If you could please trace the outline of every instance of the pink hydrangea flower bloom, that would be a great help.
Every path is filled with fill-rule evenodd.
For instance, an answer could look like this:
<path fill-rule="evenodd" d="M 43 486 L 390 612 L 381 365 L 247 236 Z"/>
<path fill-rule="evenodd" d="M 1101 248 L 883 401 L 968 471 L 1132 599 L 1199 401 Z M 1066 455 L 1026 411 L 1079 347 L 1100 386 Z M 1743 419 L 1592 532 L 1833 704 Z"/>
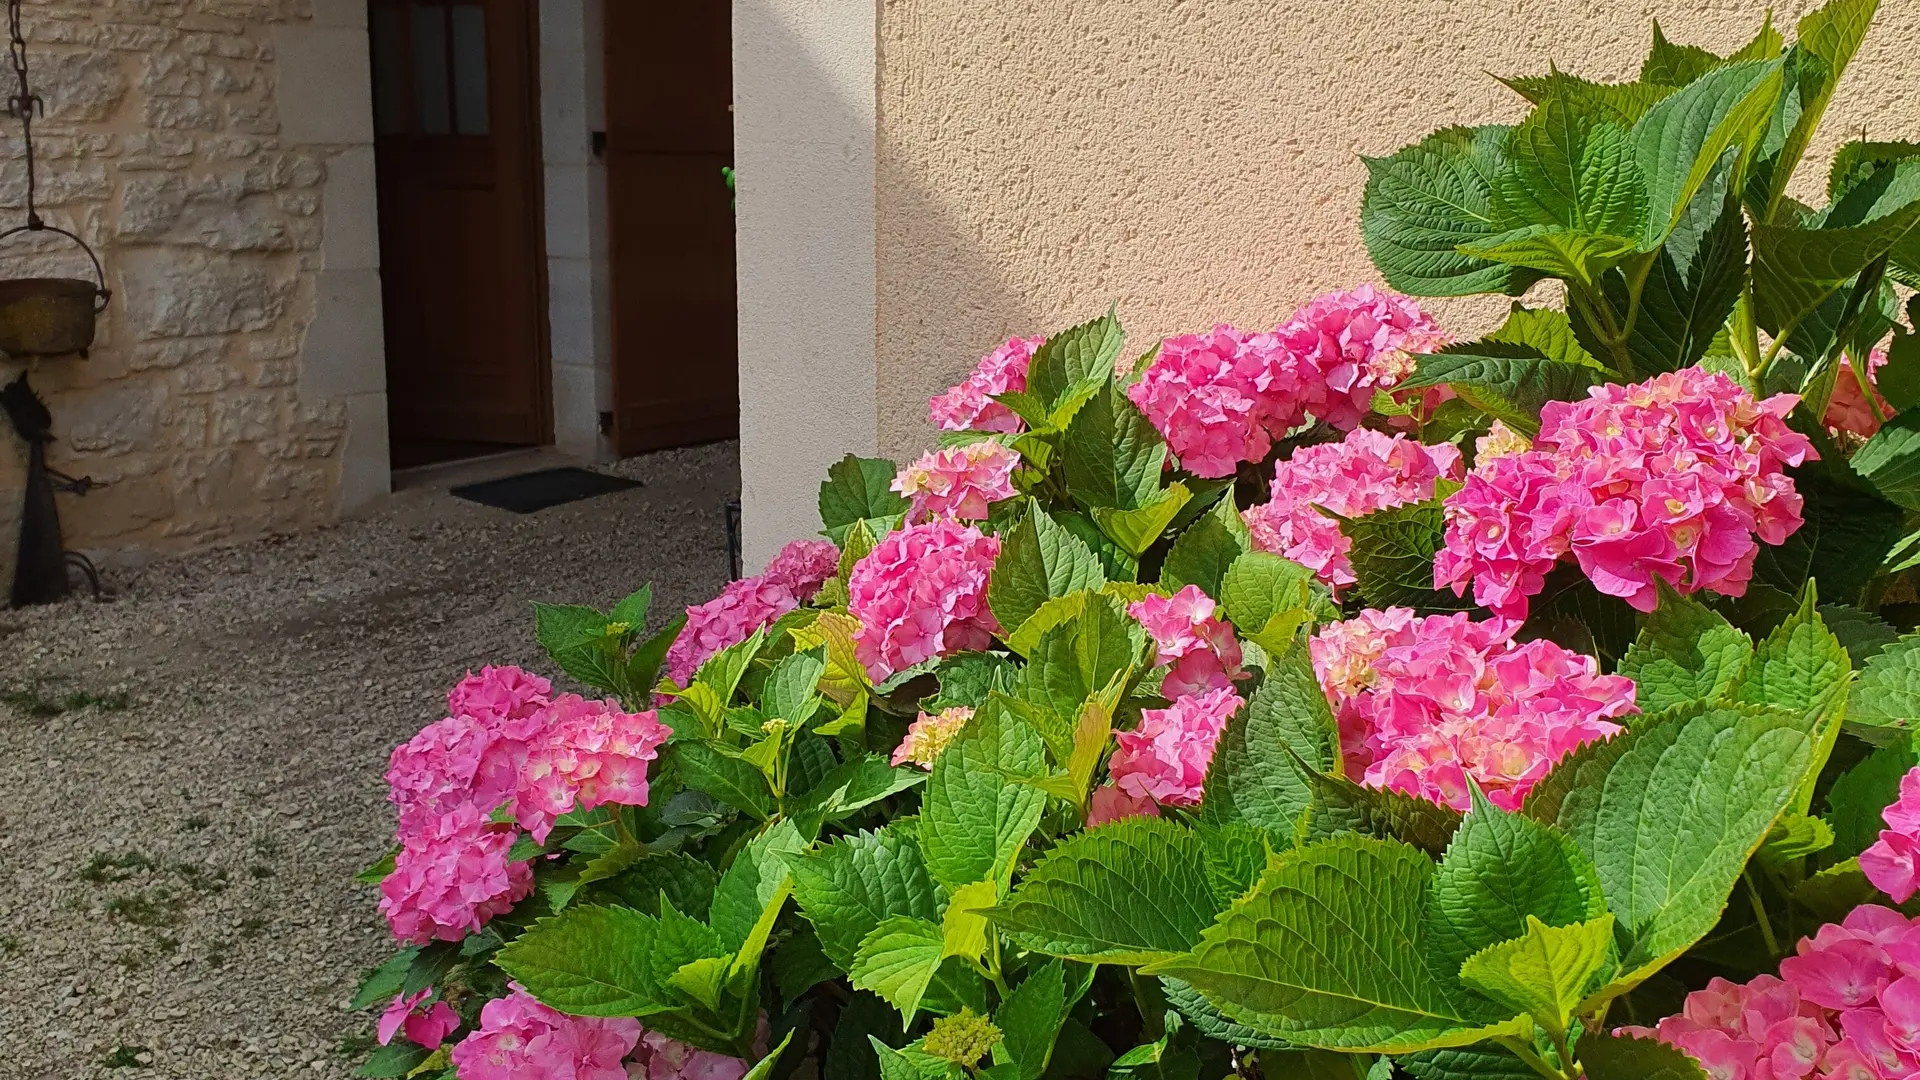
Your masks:
<path fill-rule="evenodd" d="M 1511 456 L 1531 450 L 1533 445 L 1528 438 L 1514 431 L 1501 421 L 1495 420 L 1490 426 L 1487 434 L 1475 438 L 1475 459 L 1477 465 L 1489 462 L 1497 458 Z"/>
<path fill-rule="evenodd" d="M 1920 887 L 1920 766 L 1902 776 L 1897 800 L 1883 810 L 1883 818 L 1888 827 L 1880 832 L 1877 841 L 1859 856 L 1861 869 L 1874 887 L 1887 894 L 1897 903 L 1905 903 Z"/>
<path fill-rule="evenodd" d="M 1028 338 L 1013 337 L 981 359 L 973 372 L 962 382 L 930 400 L 930 418 L 938 429 L 951 431 L 972 430 L 1015 434 L 1025 428 L 1017 415 L 993 399 L 997 395 L 1025 390 L 1028 369 L 1033 355 L 1046 339 L 1037 336 Z"/>
<path fill-rule="evenodd" d="M 891 532 L 852 568 L 849 580 L 849 612 L 862 624 L 853 636 L 857 656 L 875 682 L 923 661 L 953 652 L 986 648 L 999 628 L 986 604 L 986 589 L 1001 541 L 972 528 L 943 518 Z"/>
<path fill-rule="evenodd" d="M 380 1045 L 388 1045 L 396 1035 L 403 1032 L 408 1040 L 429 1049 L 438 1049 L 447 1036 L 459 1027 L 459 1018 L 445 1002 L 436 1001 L 429 1007 L 422 1007 L 435 992 L 428 987 L 411 996 L 397 995 L 383 1013 L 377 1025 L 377 1040 Z"/>
<path fill-rule="evenodd" d="M 902 469 L 890 487 L 911 501 L 908 520 L 921 521 L 939 517 L 967 520 L 985 520 L 991 503 L 1016 496 L 1011 477 L 1021 461 L 1019 452 L 995 442 L 985 440 L 929 453 Z"/>
<path fill-rule="evenodd" d="M 671 1039 L 656 1031 L 645 1031 L 627 1065 L 627 1080 L 742 1080 L 752 1064 L 742 1059 L 697 1048 Z"/>
<path fill-rule="evenodd" d="M 461 1080 L 629 1080 L 623 1061 L 641 1040 L 641 1022 L 630 1018 L 592 1018 L 567 1015 L 543 1005 L 517 984 L 510 984 L 510 995 L 488 1002 L 481 1012 L 481 1026 L 453 1048 L 450 1056 Z"/>
<path fill-rule="evenodd" d="M 533 889 L 532 871 L 525 862 L 508 862 L 508 856 L 518 834 L 511 825 L 491 823 L 473 804 L 465 804 L 435 818 L 430 826 L 404 838 L 392 872 L 381 882 L 379 909 L 385 915 L 396 938 L 419 945 L 435 940 L 457 941 L 509 909 Z"/>
<path fill-rule="evenodd" d="M 688 686 L 701 665 L 714 654 L 742 641 L 800 605 L 796 595 L 787 586 L 762 575 L 730 582 L 714 600 L 686 608 L 687 622 L 669 650 L 665 662 L 668 677 L 679 687 Z"/>
<path fill-rule="evenodd" d="M 1296 379 L 1305 396 L 1304 405 L 1311 414 L 1342 430 L 1353 430 L 1370 410 L 1376 390 L 1389 390 L 1413 373 L 1416 354 L 1434 351 L 1452 340 L 1411 298 L 1362 284 L 1353 290 L 1330 292 L 1307 302 L 1274 332 L 1297 368 Z"/>
<path fill-rule="evenodd" d="M 1249 334 L 1222 323 L 1206 334 L 1174 337 L 1165 340 L 1141 378 L 1127 389 L 1127 395 L 1163 436 L 1182 467 L 1201 477 L 1231 476 L 1241 461 L 1262 461 L 1271 446 L 1271 434 L 1284 433 L 1305 419 L 1299 401 L 1299 380 L 1273 334 Z"/>
<path fill-rule="evenodd" d="M 1243 512 L 1255 549 L 1278 554 L 1308 567 L 1335 590 L 1356 580 L 1348 555 L 1352 543 L 1326 511 L 1347 519 L 1433 498 L 1438 478 L 1459 479 L 1463 471 L 1460 450 L 1450 444 L 1426 445 L 1399 435 L 1391 436 L 1357 427 L 1340 442 L 1304 447 L 1276 465 L 1271 501 Z"/>
<path fill-rule="evenodd" d="M 1622 1028 L 1616 1033 L 1663 1040 L 1693 1056 L 1711 1077 L 1756 1080 L 1884 1080 L 1920 1075 L 1920 980 L 1904 972 L 1892 959 L 1893 953 L 1920 954 L 1920 924 L 1885 907 L 1857 907 L 1842 923 L 1824 925 L 1814 936 L 1797 942 L 1795 954 L 1782 961 L 1778 978 L 1764 974 L 1743 985 L 1717 979 L 1687 997 L 1682 1013 L 1662 1019 L 1654 1028 Z"/>
<path fill-rule="evenodd" d="M 825 581 L 837 575 L 840 551 L 830 540 L 795 540 L 785 545 L 768 564 L 762 576 L 770 584 L 785 588 L 800 602 L 810 601 Z"/>
<path fill-rule="evenodd" d="M 902 741 L 892 754 L 891 764 L 896 767 L 910 763 L 930 771 L 934 761 L 973 717 L 974 710 L 966 707 L 951 707 L 934 714 L 920 712 L 916 720 L 911 723 Z"/>
<path fill-rule="evenodd" d="M 432 827 L 438 817 L 468 803 L 487 813 L 511 796 L 533 717 L 546 703 L 551 683 L 513 667 L 485 667 L 479 675 L 470 674 L 449 692 L 449 716 L 427 727 L 392 752 L 386 776 L 390 800 L 399 811 L 398 834 L 402 839 Z"/>
<path fill-rule="evenodd" d="M 1475 622 L 1465 613 L 1417 618 L 1410 609 L 1365 610 L 1353 619 L 1331 624 L 1310 640 L 1310 655 L 1340 725 L 1343 763 L 1350 777 L 1366 786 L 1396 790 L 1464 810 L 1471 806 L 1469 775 L 1497 807 L 1516 811 L 1532 786 L 1573 749 L 1620 731 L 1614 719 L 1636 711 L 1634 683 L 1625 677 L 1599 674 L 1596 661 L 1544 640 L 1514 643 L 1519 622 L 1497 619 Z"/>
<path fill-rule="evenodd" d="M 1110 782 L 1097 788 L 1091 794 L 1085 824 L 1088 829 L 1134 816 L 1160 817 L 1159 806 L 1150 798 L 1132 796 Z"/>
<path fill-rule="evenodd" d="M 1195 585 L 1187 585 L 1170 597 L 1153 593 L 1128 606 L 1127 613 L 1141 623 L 1156 644 L 1156 663 L 1172 666 L 1163 679 L 1162 695 L 1171 699 L 1231 688 L 1235 679 L 1243 678 L 1241 649 L 1231 626 L 1218 616 L 1215 601 Z"/>
<path fill-rule="evenodd" d="M 538 740 L 530 747 L 515 795 L 515 822 L 528 830 L 536 841 L 544 842 L 557 817 L 575 809 L 588 810 L 602 804 L 645 805 L 649 796 L 647 768 L 671 733 L 652 710 L 627 714 L 613 699 L 593 701 L 567 694 L 544 709 L 546 724 Z"/>
<path fill-rule="evenodd" d="M 1801 525 L 1802 499 L 1784 469 L 1817 456 L 1810 442 L 1784 423 L 1799 398 L 1784 393 L 1759 402 L 1725 375 L 1691 368 L 1629 386 L 1596 386 L 1584 402 L 1548 402 L 1534 449 L 1478 462 L 1461 490 L 1446 498 L 1446 548 L 1434 560 L 1434 584 L 1463 596 L 1470 584 L 1475 602 L 1505 616 L 1521 619 L 1555 563 L 1570 555 L 1597 589 L 1648 612 L 1657 604 L 1656 580 L 1664 580 L 1683 593 L 1704 590 L 1742 596 L 1750 579 L 1758 541 L 1777 546 Z"/>
<path fill-rule="evenodd" d="M 1860 375 L 1864 373 L 1870 386 L 1876 382 L 1879 370 L 1889 361 L 1888 353 L 1882 349 L 1874 349 L 1870 353 L 1866 372 L 1861 373 L 1854 359 L 1847 357 L 1836 377 L 1823 422 L 1830 429 L 1868 439 L 1878 431 L 1883 417 L 1890 417 L 1894 411 L 1877 389 L 1873 386 L 1871 403 L 1861 384 Z"/>
<path fill-rule="evenodd" d="M 1196 806 L 1201 800 L 1205 776 L 1218 739 L 1230 717 L 1244 704 L 1238 694 L 1230 686 L 1176 699 L 1169 708 L 1143 710 L 1136 729 L 1115 733 L 1116 748 L 1108 764 L 1114 787 L 1124 796 L 1174 806 Z"/>

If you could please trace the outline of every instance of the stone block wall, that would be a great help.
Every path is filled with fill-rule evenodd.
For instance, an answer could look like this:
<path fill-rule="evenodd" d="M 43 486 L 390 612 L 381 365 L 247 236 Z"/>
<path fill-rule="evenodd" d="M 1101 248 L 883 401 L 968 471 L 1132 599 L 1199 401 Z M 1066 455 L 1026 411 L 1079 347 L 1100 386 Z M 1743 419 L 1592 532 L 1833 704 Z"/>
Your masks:
<path fill-rule="evenodd" d="M 86 238 L 102 259 L 114 297 L 89 358 L 46 359 L 28 368 L 55 415 L 54 467 L 107 483 L 84 498 L 58 497 L 68 547 L 105 553 L 180 548 L 311 526 L 385 489 L 386 433 L 363 0 L 26 0 L 24 12 L 32 79 L 47 108 L 35 130 L 43 217 Z M 85 257 L 57 237 L 0 243 L 0 276 L 89 276 Z M 26 447 L 8 430 L 0 431 L 0 592 L 10 580 Z M 24 216 L 25 173 L 19 127 L 0 116 L 0 228 Z M 0 378 L 11 379 L 24 365 L 0 357 Z"/>

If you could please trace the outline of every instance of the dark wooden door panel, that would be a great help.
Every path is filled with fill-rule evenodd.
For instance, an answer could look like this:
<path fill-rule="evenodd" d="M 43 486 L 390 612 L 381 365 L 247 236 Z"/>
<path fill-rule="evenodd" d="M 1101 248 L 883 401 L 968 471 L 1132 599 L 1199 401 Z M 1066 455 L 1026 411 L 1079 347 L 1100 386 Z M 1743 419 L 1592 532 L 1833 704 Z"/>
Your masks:
<path fill-rule="evenodd" d="M 462 447 L 532 445 L 551 441 L 535 72 L 536 5 L 528 0 L 372 0 L 371 22 L 390 423 L 397 459 L 402 442 Z"/>
<path fill-rule="evenodd" d="M 613 296 L 614 424 L 616 447 L 624 454 L 738 435 L 738 363 L 733 211 L 722 173 L 732 154 L 729 5 L 711 0 L 650 0 L 646 3 L 608 3 L 605 10 L 608 193 Z"/>

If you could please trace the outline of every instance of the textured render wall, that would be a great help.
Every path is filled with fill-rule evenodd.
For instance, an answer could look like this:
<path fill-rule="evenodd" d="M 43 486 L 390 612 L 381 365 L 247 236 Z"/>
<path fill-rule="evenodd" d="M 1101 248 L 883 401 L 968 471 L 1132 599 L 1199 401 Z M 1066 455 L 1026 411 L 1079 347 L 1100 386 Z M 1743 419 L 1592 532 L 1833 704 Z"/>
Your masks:
<path fill-rule="evenodd" d="M 1556 0 L 1390 0 L 1373 4 L 1328 0 L 883 0 L 879 31 L 878 421 L 880 450 L 898 458 L 931 443 L 924 403 L 1010 332 L 1041 333 L 1097 314 L 1117 299 L 1134 355 L 1164 336 L 1221 322 L 1268 327 L 1316 292 L 1374 278 L 1359 237 L 1358 210 L 1365 173 L 1357 154 L 1385 154 L 1448 122 L 1514 122 L 1525 105 L 1484 73 L 1544 73 L 1549 59 L 1591 78 L 1624 79 L 1636 73 L 1656 14 L 1671 37 L 1726 52 L 1752 35 L 1766 6 L 1761 0 L 1570 4 Z M 1880 17 L 1844 82 L 1802 179 L 1822 179 L 1830 146 L 1846 137 L 1920 138 L 1920 0 L 1883 0 Z M 1497 297 L 1431 305 L 1458 333 L 1484 329 L 1506 306 Z M 1776 18 L 1789 28 L 1814 3 L 1776 2 Z"/>
<path fill-rule="evenodd" d="M 36 88 L 46 101 L 48 119 L 36 128 L 43 216 L 84 236 L 102 256 L 115 297 L 90 358 L 40 361 L 31 377 L 55 413 L 54 467 L 111 484 L 83 498 L 58 497 L 69 547 L 114 550 L 188 546 L 324 521 L 386 489 L 385 409 L 363 2 L 349 0 L 28 0 L 24 15 Z M 0 434 L 0 584 L 10 580 L 25 446 L 8 429 Z M 0 224 L 17 223 L 25 187 L 18 130 L 0 116 Z M 54 244 L 42 252 L 0 247 L 0 275 L 33 271 L 80 277 L 84 256 Z M 0 358 L 0 377 L 11 379 L 22 365 Z"/>
<path fill-rule="evenodd" d="M 733 0 L 733 58 L 735 115 L 742 492 L 745 566 L 756 570 L 786 541 L 818 530 L 817 491 L 829 465 L 848 451 L 872 455 L 876 445 L 874 326 L 875 311 L 874 112 L 875 0 Z"/>

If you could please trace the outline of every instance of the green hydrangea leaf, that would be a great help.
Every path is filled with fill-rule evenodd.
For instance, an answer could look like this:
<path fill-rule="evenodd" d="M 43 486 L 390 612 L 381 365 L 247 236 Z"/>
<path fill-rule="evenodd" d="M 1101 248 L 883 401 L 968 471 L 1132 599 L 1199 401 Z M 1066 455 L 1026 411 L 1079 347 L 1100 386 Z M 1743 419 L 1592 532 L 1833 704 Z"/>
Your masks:
<path fill-rule="evenodd" d="M 1462 982 L 1512 1009 L 1525 1012 L 1554 1037 L 1563 1037 L 1573 1015 L 1593 981 L 1608 967 L 1615 918 L 1610 913 L 1589 921 L 1554 927 L 1531 915 L 1526 916 L 1526 932 L 1518 938 L 1490 945 L 1466 959 L 1461 969 Z"/>
<path fill-rule="evenodd" d="M 1412 845 L 1437 858 L 1446 851 L 1463 816 L 1452 808 L 1394 790 L 1361 786 L 1343 776 L 1308 769 L 1303 759 L 1293 759 L 1312 791 L 1314 798 L 1297 831 L 1302 840 L 1321 839 L 1346 833 L 1398 840 Z"/>
<path fill-rule="evenodd" d="M 891 828 L 873 832 L 850 833 L 787 862 L 793 876 L 793 891 L 802 911 L 814 926 L 825 954 L 844 970 L 851 967 L 860 942 L 879 922 L 893 915 L 932 921 L 939 917 L 936 892 L 918 844 Z"/>
<path fill-rule="evenodd" d="M 652 962 L 653 951 L 661 944 L 660 921 L 638 911 L 615 907 L 575 906 L 561 915 L 542 919 L 496 954 L 494 962 L 542 1002 L 571 1014 L 598 1017 L 642 1016 L 679 1009 L 686 999 L 662 981 Z"/>
<path fill-rule="evenodd" d="M 1527 936 L 1531 919 L 1555 928 L 1595 920 L 1607 911 L 1603 889 L 1592 862 L 1566 834 L 1516 813 L 1508 813 L 1490 804 L 1476 788 L 1474 806 L 1462 821 L 1435 874 L 1429 900 L 1428 920 L 1432 954 L 1439 969 L 1455 971 L 1472 955 L 1492 945 Z"/>
<path fill-rule="evenodd" d="M 1542 102 L 1507 138 L 1504 167 L 1494 176 L 1491 209 L 1495 220 L 1508 226 L 1531 225 L 1562 226 L 1591 233 L 1636 236 L 1643 229 L 1648 208 L 1648 191 L 1625 130 L 1618 124 L 1590 115 L 1575 99 L 1553 95 Z"/>
<path fill-rule="evenodd" d="M 1394 1058 L 1396 1066 L 1413 1080 L 1538 1080 L 1540 1074 L 1511 1053 L 1490 1045 L 1419 1052 Z"/>
<path fill-rule="evenodd" d="M 862 458 L 849 454 L 829 469 L 828 478 L 820 486 L 818 508 L 825 529 L 831 534 L 837 530 L 844 536 L 846 528 L 863 519 L 883 519 L 904 513 L 909 502 L 890 488 L 899 471 L 895 462 L 882 459 Z"/>
<path fill-rule="evenodd" d="M 1832 0 L 1801 19 L 1796 29 L 1797 40 L 1789 54 L 1790 78 L 1776 125 L 1789 116 L 1793 117 L 1778 147 L 1757 163 L 1751 197 L 1758 219 L 1771 221 L 1828 105 L 1839 80 L 1863 40 L 1880 0 Z"/>
<path fill-rule="evenodd" d="M 1629 990 L 1694 944 L 1715 925 L 1741 872 L 1812 770 L 1820 720 L 1809 713 L 1720 706 L 1695 713 L 1688 710 L 1587 746 L 1567 758 L 1529 793 L 1524 813 L 1566 831 L 1593 862 L 1617 927 L 1622 973 L 1595 995 L 1599 1001 Z"/>
<path fill-rule="evenodd" d="M 1137 965 L 1177 955 L 1193 945 L 1220 909 L 1209 885 L 1205 844 L 1194 831 L 1160 819 L 1135 817 L 1073 835 L 1045 854 L 991 915 L 997 925 L 1028 949 L 1083 962 Z"/>
<path fill-rule="evenodd" d="M 1202 1035 L 1235 1046 L 1266 1050 L 1287 1050 L 1294 1044 L 1262 1033 L 1252 1028 L 1229 1019 L 1192 986 L 1178 979 L 1162 978 L 1160 984 L 1169 1005 L 1176 1009 Z"/>
<path fill-rule="evenodd" d="M 1885 743 L 1920 725 L 1920 635 L 1911 634 L 1901 638 L 1868 661 L 1861 673 L 1858 685 L 1852 692 L 1846 720 L 1852 728 L 1871 741 Z"/>
<path fill-rule="evenodd" d="M 1340 759 L 1338 726 L 1313 670 L 1304 642 L 1296 642 L 1269 662 L 1266 677 L 1244 708 L 1231 718 L 1216 745 L 1205 784 L 1200 814 L 1208 821 L 1246 823 L 1270 833 L 1282 847 L 1293 836 L 1299 820 L 1313 800 L 1313 787 L 1294 765 L 1289 750 L 1317 772 L 1337 771 Z"/>
<path fill-rule="evenodd" d="M 774 799 L 763 772 L 752 763 L 718 745 L 698 740 L 683 740 L 672 745 L 671 757 L 680 776 L 686 785 L 736 809 L 744 811 L 761 820 L 770 818 L 774 810 Z"/>
<path fill-rule="evenodd" d="M 1176 481 L 1136 509 L 1095 508 L 1091 511 L 1093 519 L 1105 535 L 1131 556 L 1138 558 L 1157 542 L 1191 498 L 1191 494 L 1184 484 Z"/>
<path fill-rule="evenodd" d="M 1111 379 L 1114 365 L 1124 342 L 1124 333 L 1114 312 L 1110 310 L 1107 314 L 1050 336 L 1036 351 L 1029 365 L 1026 391 L 1057 411 L 1067 395 L 1090 385 L 1097 387 Z M 1089 392 L 1083 402 L 1094 396 Z"/>
<path fill-rule="evenodd" d="M 910 767 L 893 767 L 881 755 L 869 753 L 834 766 L 786 811 L 804 837 L 814 836 L 823 824 L 840 820 L 867 806 L 922 784 L 928 776 L 924 771 Z M 826 747 L 821 740 L 807 740 L 794 746 L 796 759 L 802 746 Z"/>
<path fill-rule="evenodd" d="M 1340 613 L 1310 568 L 1266 551 L 1248 551 L 1234 560 L 1222 581 L 1220 603 L 1242 639 L 1254 641 L 1270 654 L 1285 653 L 1300 628 L 1321 619 L 1337 619 Z"/>
<path fill-rule="evenodd" d="M 1903 535 L 1905 515 L 1901 508 L 1875 495 L 1849 477 L 1838 479 L 1820 463 L 1810 463 L 1795 472 L 1796 489 L 1803 498 L 1803 525 L 1778 546 L 1762 544 L 1754 564 L 1754 580 L 1793 595 L 1816 576 L 1823 594 L 1844 599 L 1858 596 Z"/>
<path fill-rule="evenodd" d="M 1254 890 L 1222 915 L 1188 954 L 1148 967 L 1145 972 L 1187 981 L 1232 1020 L 1300 1046 L 1387 1053 L 1466 1045 L 1521 1032 L 1530 1023 L 1427 965 L 1426 894 L 1436 866 L 1429 857 L 1409 845 L 1357 836 L 1343 836 L 1283 853 Z"/>
<path fill-rule="evenodd" d="M 1221 499 L 1212 509 L 1199 518 L 1175 539 L 1162 566 L 1161 585 L 1169 592 L 1194 584 L 1210 596 L 1218 598 L 1227 572 L 1231 566 L 1250 546 L 1246 526 L 1230 497 Z"/>
<path fill-rule="evenodd" d="M 1777 337 L 1790 332 L 1871 263 L 1920 236 L 1920 191 L 1905 193 L 1909 200 L 1879 217 L 1861 224 L 1820 228 L 1757 224 L 1753 226 L 1753 284 L 1756 317 L 1761 327 Z M 1916 498 L 1910 480 L 1912 467 L 1899 464 L 1907 455 L 1907 441 L 1893 434 L 1882 441 L 1880 448 L 1864 447 L 1853 458 L 1854 467 L 1890 498 L 1910 507 Z M 1915 162 L 1910 184 L 1920 188 L 1920 162 Z M 1884 469 L 1888 480 L 1883 484 L 1874 474 Z"/>
<path fill-rule="evenodd" d="M 1847 651 L 1854 670 L 1860 670 L 1868 660 L 1899 639 L 1901 633 L 1878 615 L 1844 604 L 1822 604 L 1817 609 L 1823 622 Z"/>
<path fill-rule="evenodd" d="M 1655 256 L 1641 289 L 1638 315 L 1629 331 L 1626 348 L 1638 375 L 1690 368 L 1704 357 L 1727 320 L 1747 281 L 1748 244 L 1745 219 L 1733 180 L 1739 151 L 1729 148 L 1698 191 Z M 1604 284 L 1606 298 L 1620 311 L 1632 304 L 1623 276 L 1609 275 Z"/>
<path fill-rule="evenodd" d="M 1890 745 L 1878 748 L 1835 780 L 1827 795 L 1826 821 L 1832 830 L 1833 844 L 1830 850 L 1832 859 L 1843 860 L 1857 856 L 1878 839 L 1878 834 L 1885 826 L 1883 810 L 1898 798 L 1900 781 L 1916 764 L 1920 764 L 1908 740 L 1903 739 Z"/>
<path fill-rule="evenodd" d="M 1577 1055 L 1589 1080 L 1707 1080 L 1706 1075 L 1695 1060 L 1684 1052 L 1663 1042 L 1652 1039 L 1621 1037 L 1596 1032 L 1582 1038 Z"/>
<path fill-rule="evenodd" d="M 1029 501 L 1028 509 L 1020 523 L 1004 536 L 1002 549 L 993 569 L 988 591 L 988 602 L 995 618 L 1003 628 L 1019 628 L 1050 598 L 1063 597 L 1082 589 L 1098 589 L 1106 580 L 1097 557 L 1081 540 L 1056 523 L 1036 501 Z"/>
<path fill-rule="evenodd" d="M 858 989 L 872 990 L 899 1010 L 909 1025 L 943 959 L 944 933 L 940 926 L 928 920 L 901 916 L 892 916 L 878 923 L 862 940 L 850 971 L 851 984 Z"/>
<path fill-rule="evenodd" d="M 1719 614 L 1689 597 L 1681 596 L 1661 583 L 1658 608 L 1648 615 L 1638 637 L 1622 659 L 1617 672 L 1633 680 L 1637 688 L 1636 701 L 1644 715 L 1652 715 L 1673 706 L 1695 701 L 1717 702 L 1725 698 L 1747 669 L 1754 651 L 1750 638 Z"/>
<path fill-rule="evenodd" d="M 779 821 L 752 839 L 737 855 L 717 883 L 709 912 L 709 921 L 729 950 L 738 950 L 758 936 L 763 940 L 770 927 L 769 909 L 776 912 L 791 888 L 787 859 L 805 849 L 808 845 L 790 821 Z"/>
<path fill-rule="evenodd" d="M 1014 860 L 1039 822 L 1047 797 L 1040 791 L 1011 777 L 1038 774 L 1045 766 L 1045 750 L 1039 735 L 995 698 L 981 708 L 934 763 L 923 797 L 920 836 L 929 872 L 935 880 L 951 889 L 982 880 L 1007 880 Z"/>
<path fill-rule="evenodd" d="M 1572 401 L 1584 397 L 1588 388 L 1606 380 L 1607 372 L 1596 364 L 1571 363 L 1544 355 L 1536 345 L 1490 338 L 1451 346 L 1419 357 L 1415 374 L 1403 385 L 1409 388 L 1446 385 L 1467 389 L 1496 417 L 1518 431 L 1529 434 L 1538 434 L 1540 409 L 1547 401 Z M 1508 321 L 1537 313 L 1516 309 Z M 1557 312 L 1540 312 L 1566 323 L 1566 317 Z"/>
<path fill-rule="evenodd" d="M 1363 158 L 1369 174 L 1361 209 L 1362 235 L 1372 260 L 1390 287 L 1419 296 L 1463 296 L 1481 293 L 1521 293 L 1534 278 L 1514 269 L 1460 252 L 1460 248 L 1485 242 L 1503 231 L 1491 217 L 1492 178 L 1502 165 L 1509 127 L 1492 125 L 1475 128 L 1454 127 L 1441 130 L 1385 158 Z"/>
<path fill-rule="evenodd" d="M 1750 155 L 1764 134 L 1782 85 L 1782 62 L 1755 60 L 1717 68 L 1658 102 L 1635 124 L 1630 134 L 1639 166 L 1647 182 L 1649 201 L 1648 227 L 1643 236 L 1643 250 L 1651 250 L 1663 243 L 1729 148 L 1737 148 L 1742 156 Z"/>
<path fill-rule="evenodd" d="M 1028 706 L 1050 714 L 1063 733 L 1068 731 L 1084 700 L 1130 674 L 1145 645 L 1144 629 L 1125 614 L 1124 606 L 1118 598 L 1104 593 L 1088 596 L 1080 616 L 1044 631 L 1028 654 L 1029 663 L 1014 676 L 1013 696 Z"/>
<path fill-rule="evenodd" d="M 1068 1004 L 1066 978 L 1062 962 L 1055 960 L 1037 967 L 1003 1000 L 993 1015 L 993 1024 L 1002 1032 L 1003 1042 L 993 1050 L 996 1064 L 1012 1064 L 1019 1080 L 1038 1080 L 1047 1070 Z"/>
<path fill-rule="evenodd" d="M 1342 531 L 1353 541 L 1349 555 L 1356 577 L 1355 588 L 1370 607 L 1408 606 L 1423 614 L 1442 613 L 1472 609 L 1471 597 L 1455 597 L 1452 592 L 1434 589 L 1433 564 L 1435 554 L 1444 547 L 1444 515 L 1440 497 L 1430 501 L 1393 508 L 1342 522 Z"/>
<path fill-rule="evenodd" d="M 1163 438 L 1117 385 L 1110 382 L 1081 408 L 1067 430 L 1060 460 L 1069 491 L 1075 500 L 1085 506 L 1130 509 L 1146 506 L 1158 495 L 1167 452 Z"/>

